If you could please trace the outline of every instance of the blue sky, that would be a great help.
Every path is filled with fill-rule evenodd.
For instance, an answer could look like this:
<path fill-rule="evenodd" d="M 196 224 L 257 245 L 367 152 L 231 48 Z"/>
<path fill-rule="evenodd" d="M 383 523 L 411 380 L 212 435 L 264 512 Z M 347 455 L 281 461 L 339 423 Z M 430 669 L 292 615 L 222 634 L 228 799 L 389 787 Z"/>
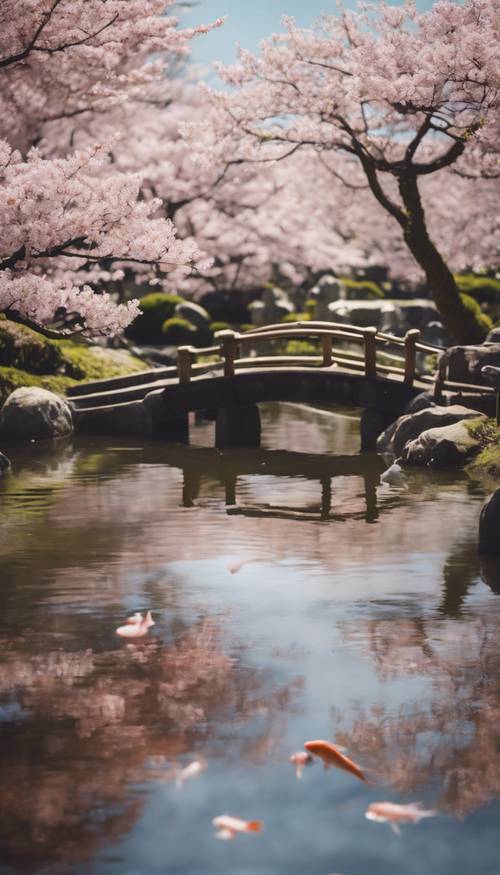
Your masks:
<path fill-rule="evenodd" d="M 283 14 L 293 15 L 301 25 L 308 25 L 322 14 L 327 13 L 335 14 L 336 8 L 335 0 L 198 0 L 190 11 L 183 14 L 181 18 L 182 23 L 188 25 L 212 21 L 219 17 L 228 16 L 223 27 L 196 40 L 192 45 L 192 60 L 206 68 L 206 78 L 212 78 L 209 73 L 210 65 L 217 59 L 229 64 L 235 57 L 235 46 L 237 42 L 249 49 L 256 49 L 260 40 L 272 33 L 280 30 L 280 19 Z M 429 8 L 432 4 L 432 0 L 417 0 L 417 6 L 421 9 Z M 347 0 L 345 7 L 354 7 L 354 3 Z"/>

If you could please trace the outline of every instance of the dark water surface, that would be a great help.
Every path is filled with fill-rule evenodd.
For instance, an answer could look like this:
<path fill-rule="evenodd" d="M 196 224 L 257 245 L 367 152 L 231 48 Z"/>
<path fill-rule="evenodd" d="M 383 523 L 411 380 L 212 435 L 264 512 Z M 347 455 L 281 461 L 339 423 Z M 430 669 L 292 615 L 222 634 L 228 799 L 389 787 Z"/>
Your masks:
<path fill-rule="evenodd" d="M 84 875 L 330 875 L 500 875 L 500 596 L 497 569 L 479 566 L 476 551 L 477 520 L 485 489 L 462 473 L 412 471 L 401 489 L 378 484 L 384 463 L 374 455 L 357 455 L 357 420 L 287 405 L 265 407 L 261 451 L 213 451 L 213 425 L 193 427 L 190 449 L 153 443 L 88 440 L 13 454 L 13 472 L 0 480 L 0 872 Z M 314 765 L 298 781 L 288 756 L 314 737 L 339 741 L 368 772 L 369 787 L 345 772 Z M 439 815 L 402 828 L 402 836 L 363 817 L 369 802 L 422 800 Z M 215 841 L 211 818 L 224 813 L 265 821 L 263 833 Z M 129 645 L 113 632 L 129 612 L 152 609 L 157 624 L 143 642 Z M 178 788 L 175 771 L 199 759 L 207 769 Z"/>

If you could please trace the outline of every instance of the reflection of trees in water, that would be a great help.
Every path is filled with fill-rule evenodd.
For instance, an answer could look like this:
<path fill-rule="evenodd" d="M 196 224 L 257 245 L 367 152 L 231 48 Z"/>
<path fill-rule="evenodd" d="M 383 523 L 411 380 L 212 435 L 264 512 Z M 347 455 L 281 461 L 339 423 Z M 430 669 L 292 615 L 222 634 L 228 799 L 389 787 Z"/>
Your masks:
<path fill-rule="evenodd" d="M 494 615 L 483 618 L 471 618 L 460 622 L 417 619 L 371 620 L 360 621 L 355 632 L 345 629 L 345 637 L 355 641 L 374 661 L 377 674 L 383 681 L 422 676 L 431 682 L 430 693 L 410 701 L 396 713 L 381 703 L 369 709 L 357 708 L 351 724 L 343 730 L 342 716 L 334 711 L 337 739 L 347 744 L 372 764 L 379 778 L 401 793 L 413 793 L 433 784 L 441 787 L 440 805 L 459 817 L 500 796 L 500 673 L 498 659 L 498 618 Z"/>
<path fill-rule="evenodd" d="M 251 668 L 243 668 L 224 649 L 224 629 L 219 621 L 205 618 L 183 633 L 167 649 L 152 639 L 139 646 L 131 645 L 112 651 L 55 651 L 29 658 L 10 641 L 0 671 L 0 701 L 15 703 L 20 717 L 0 725 L 0 833 L 0 860 L 13 871 L 34 869 L 50 863 L 54 871 L 89 858 L 100 846 L 129 831 L 142 810 L 142 800 L 128 788 L 129 783 L 155 777 L 148 764 L 152 758 L 172 764 L 179 755 L 197 750 L 217 757 L 217 730 L 226 720 L 242 722 L 263 715 L 261 734 L 247 751 L 245 741 L 234 741 L 239 757 L 258 758 L 258 745 L 265 751 L 268 738 L 275 737 L 287 710 L 292 706 L 293 686 L 274 689 L 270 678 Z M 226 749 L 232 741 L 225 738 Z"/>

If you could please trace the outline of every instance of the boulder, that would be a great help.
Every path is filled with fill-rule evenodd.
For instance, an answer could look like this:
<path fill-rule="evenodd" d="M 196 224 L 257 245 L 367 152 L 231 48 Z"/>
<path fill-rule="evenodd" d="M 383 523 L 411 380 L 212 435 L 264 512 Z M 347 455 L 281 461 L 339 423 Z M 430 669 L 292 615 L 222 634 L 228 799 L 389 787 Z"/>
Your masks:
<path fill-rule="evenodd" d="M 415 328 L 425 330 L 430 323 L 438 321 L 439 313 L 434 303 L 430 300 L 417 298 L 409 300 L 399 300 L 394 302 L 398 306 L 401 316 L 401 328 L 403 333 L 410 329 Z"/>
<path fill-rule="evenodd" d="M 500 367 L 500 343 L 486 343 L 481 345 L 459 346 L 450 347 L 440 355 L 438 365 L 440 371 L 445 378 L 453 382 L 480 384 L 485 383 L 480 370 L 487 365 Z"/>
<path fill-rule="evenodd" d="M 328 321 L 338 322 L 363 327 L 375 327 L 382 331 L 390 333 L 399 333 L 400 323 L 399 307 L 391 302 L 383 300 L 370 300 L 356 301 L 338 300 L 328 305 Z"/>
<path fill-rule="evenodd" d="M 192 302 L 183 301 L 175 306 L 175 313 L 179 316 L 187 320 L 197 328 L 203 331 L 208 332 L 209 325 L 211 321 L 209 313 L 200 305 Z"/>
<path fill-rule="evenodd" d="M 481 511 L 479 526 L 479 552 L 484 553 L 500 555 L 500 487 L 487 499 Z"/>
<path fill-rule="evenodd" d="M 73 423 L 71 410 L 69 405 L 65 399 L 43 388 L 31 387 L 23 387 L 16 390 L 9 395 L 0 413 L 0 438 L 7 441 L 29 442 L 35 440 L 44 440 L 65 437 L 71 434 L 73 430 Z"/>
<path fill-rule="evenodd" d="M 0 451 L 0 474 L 4 473 L 4 472 L 10 468 L 10 462 L 8 458 L 2 453 Z"/>
<path fill-rule="evenodd" d="M 408 442 L 417 438 L 424 432 L 434 428 L 446 426 L 467 419 L 485 418 L 482 414 L 460 405 L 453 405 L 446 407 L 435 405 L 401 416 L 384 431 L 377 440 L 377 453 L 390 453 L 398 457 Z"/>
<path fill-rule="evenodd" d="M 423 432 L 415 439 L 407 442 L 402 452 L 402 460 L 409 465 L 434 465 L 440 467 L 457 467 L 462 465 L 481 449 L 480 440 L 472 436 L 463 420 L 446 426 L 433 428 Z"/>

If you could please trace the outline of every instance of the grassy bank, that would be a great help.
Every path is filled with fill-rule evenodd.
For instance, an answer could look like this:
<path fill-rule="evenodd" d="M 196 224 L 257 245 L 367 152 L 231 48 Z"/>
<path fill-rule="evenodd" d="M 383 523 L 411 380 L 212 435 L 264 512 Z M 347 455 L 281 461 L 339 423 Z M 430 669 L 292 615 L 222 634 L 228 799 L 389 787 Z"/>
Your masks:
<path fill-rule="evenodd" d="M 23 326 L 1 319 L 0 324 L 0 406 L 4 402 L 9 393 L 22 386 L 39 386 L 63 395 L 68 387 L 82 381 L 109 378 L 138 372 L 147 369 L 148 365 L 125 350 L 115 350 L 90 345 L 78 340 L 50 340 Z"/>

